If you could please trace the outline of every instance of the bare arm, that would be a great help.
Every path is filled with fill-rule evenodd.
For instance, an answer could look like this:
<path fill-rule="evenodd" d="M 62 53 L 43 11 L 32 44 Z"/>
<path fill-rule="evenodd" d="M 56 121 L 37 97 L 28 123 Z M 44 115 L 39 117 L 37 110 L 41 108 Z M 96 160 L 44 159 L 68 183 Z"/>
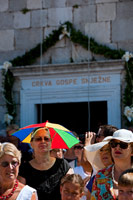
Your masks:
<path fill-rule="evenodd" d="M 88 160 L 87 159 L 85 149 L 83 151 L 81 162 L 81 164 L 85 172 L 91 172 L 92 171 L 92 167 Z M 97 133 L 91 132 L 86 132 L 85 137 L 85 146 L 93 144 L 95 140 L 96 134 Z"/>
<path fill-rule="evenodd" d="M 31 200 L 38 200 L 37 194 L 34 192 L 32 195 Z"/>

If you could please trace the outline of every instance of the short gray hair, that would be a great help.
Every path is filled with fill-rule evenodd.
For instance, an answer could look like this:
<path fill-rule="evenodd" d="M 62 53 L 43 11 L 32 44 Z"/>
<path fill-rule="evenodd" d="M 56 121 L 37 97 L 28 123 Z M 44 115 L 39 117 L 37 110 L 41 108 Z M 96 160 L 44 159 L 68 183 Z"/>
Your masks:
<path fill-rule="evenodd" d="M 3 143 L 0 143 L 0 159 L 3 155 L 7 154 L 5 155 L 10 155 L 16 158 L 18 158 L 16 159 L 20 162 L 18 163 L 21 163 L 21 153 L 16 147 L 14 144 L 7 142 Z"/>

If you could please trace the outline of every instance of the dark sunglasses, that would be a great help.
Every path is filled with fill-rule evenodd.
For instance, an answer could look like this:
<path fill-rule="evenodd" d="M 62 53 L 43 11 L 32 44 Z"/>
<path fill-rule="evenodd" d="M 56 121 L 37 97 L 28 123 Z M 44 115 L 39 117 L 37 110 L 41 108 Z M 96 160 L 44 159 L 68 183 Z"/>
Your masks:
<path fill-rule="evenodd" d="M 9 166 L 11 164 L 13 168 L 16 168 L 19 164 L 19 162 L 17 161 L 7 162 L 9 161 L 4 161 L 0 163 L 1 166 L 5 168 Z"/>
<path fill-rule="evenodd" d="M 121 149 L 127 149 L 128 147 L 128 143 L 123 142 L 119 142 L 111 141 L 110 144 L 111 148 L 114 148 L 118 146 L 116 145 L 119 145 Z"/>
<path fill-rule="evenodd" d="M 45 136 L 43 137 L 35 137 L 34 140 L 38 142 L 43 141 L 44 138 L 44 141 L 49 142 L 50 142 L 51 139 Z"/>
<path fill-rule="evenodd" d="M 74 149 L 83 149 L 83 146 L 74 146 Z"/>

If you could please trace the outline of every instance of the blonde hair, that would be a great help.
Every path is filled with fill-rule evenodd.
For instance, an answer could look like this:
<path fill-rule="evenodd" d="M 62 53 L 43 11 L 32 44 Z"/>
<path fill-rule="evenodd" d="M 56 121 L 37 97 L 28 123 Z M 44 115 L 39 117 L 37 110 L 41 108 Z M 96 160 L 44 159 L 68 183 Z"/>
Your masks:
<path fill-rule="evenodd" d="M 104 151 L 104 148 L 105 150 L 108 149 L 108 151 L 111 155 L 111 148 L 109 144 L 104 145 L 102 148 L 101 147 L 99 151 L 101 152 Z M 105 147 L 106 147 L 106 148 L 105 149 Z"/>
<path fill-rule="evenodd" d="M 0 143 L 0 158 L 6 154 L 6 155 L 10 155 L 16 158 L 17 158 L 18 162 L 21 163 L 21 153 L 16 147 L 14 144 L 7 142 L 3 143 Z"/>
<path fill-rule="evenodd" d="M 79 184 L 80 188 L 80 192 L 81 194 L 84 190 L 84 182 L 82 178 L 79 174 L 69 174 L 65 175 L 61 180 L 61 182 L 60 186 L 62 186 L 66 183 L 70 183 Z"/>
<path fill-rule="evenodd" d="M 51 139 L 51 136 L 48 128 L 46 127 L 37 127 L 39 128 L 35 128 L 31 134 L 31 141 L 32 141 L 34 137 L 39 130 L 44 130 L 48 132 L 50 136 Z"/>
<path fill-rule="evenodd" d="M 127 187 L 132 186 L 133 188 L 133 168 L 132 168 L 125 170 L 120 176 L 118 181 L 118 185 L 120 186 Z"/>

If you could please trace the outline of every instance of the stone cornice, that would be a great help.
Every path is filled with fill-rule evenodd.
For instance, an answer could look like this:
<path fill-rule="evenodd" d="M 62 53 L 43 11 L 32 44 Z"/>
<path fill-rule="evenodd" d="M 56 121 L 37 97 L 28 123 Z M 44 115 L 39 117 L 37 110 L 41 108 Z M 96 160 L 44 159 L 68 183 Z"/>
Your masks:
<path fill-rule="evenodd" d="M 126 63 L 122 60 L 105 60 L 103 61 L 95 61 L 88 63 L 89 62 L 81 63 L 60 64 L 52 64 L 42 65 L 40 68 L 40 65 L 35 65 L 16 67 L 12 67 L 11 70 L 12 71 L 14 76 L 19 78 L 43 75 L 47 75 L 66 74 L 88 73 L 89 69 L 91 73 L 98 73 L 99 71 L 104 73 L 105 72 L 109 72 L 116 73 L 122 71 L 124 71 L 124 63 Z"/>

